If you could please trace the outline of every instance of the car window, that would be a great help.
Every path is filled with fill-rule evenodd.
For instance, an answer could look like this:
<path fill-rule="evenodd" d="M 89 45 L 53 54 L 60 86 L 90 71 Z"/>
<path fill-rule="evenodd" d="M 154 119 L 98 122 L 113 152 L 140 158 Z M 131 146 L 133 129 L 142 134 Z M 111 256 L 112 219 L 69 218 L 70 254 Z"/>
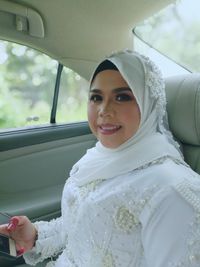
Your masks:
<path fill-rule="evenodd" d="M 57 109 L 56 120 L 57 123 L 75 122 L 82 121 L 87 119 L 87 110 L 88 88 L 88 82 L 79 75 L 70 69 L 68 68 L 63 68 L 62 74 L 61 77 L 59 93 Z"/>
<path fill-rule="evenodd" d="M 161 71 L 164 78 L 175 75 L 187 74 L 190 73 L 189 71 L 181 66 L 171 59 L 149 45 L 141 39 L 136 36 L 134 36 L 134 47 L 135 51 L 136 51 L 147 56 L 155 62 L 159 67 L 159 68 Z"/>
<path fill-rule="evenodd" d="M 134 34 L 138 36 L 140 39 L 149 44 L 149 46 L 154 48 L 173 60 L 187 70 L 191 72 L 199 72 L 200 68 L 199 64 L 200 56 L 199 46 L 200 44 L 200 34 L 199 30 L 200 22 L 199 12 L 200 2 L 195 0 L 179 0 L 169 6 L 138 25 L 138 26 L 133 29 Z"/>
<path fill-rule="evenodd" d="M 57 73 L 58 63 L 57 61 L 50 58 L 50 57 L 31 48 L 10 42 L 0 41 L 0 82 L 1 86 L 0 91 L 0 131 L 33 127 L 41 125 L 46 125 L 50 123 L 50 119 Z M 87 81 L 82 78 L 76 73 L 70 69 L 64 67 L 62 72 L 56 117 L 56 123 L 65 123 L 86 120 L 86 107 L 88 86 Z"/>

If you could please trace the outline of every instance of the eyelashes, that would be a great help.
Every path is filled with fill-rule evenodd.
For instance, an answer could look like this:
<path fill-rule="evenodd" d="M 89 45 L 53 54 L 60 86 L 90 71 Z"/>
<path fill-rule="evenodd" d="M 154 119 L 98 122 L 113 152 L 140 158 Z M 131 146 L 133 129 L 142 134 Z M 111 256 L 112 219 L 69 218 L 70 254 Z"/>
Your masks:
<path fill-rule="evenodd" d="M 125 102 L 134 100 L 134 96 L 127 93 L 120 93 L 118 94 L 117 94 L 113 96 L 115 101 L 120 102 Z M 99 102 L 103 101 L 103 96 L 99 94 L 91 94 L 89 98 L 90 101 L 93 102 Z"/>
<path fill-rule="evenodd" d="M 121 93 L 117 95 L 116 96 L 116 100 L 122 102 L 130 101 L 133 100 L 133 96 L 130 95 L 125 93 Z"/>
<path fill-rule="evenodd" d="M 89 98 L 90 101 L 95 102 L 99 102 L 103 100 L 102 96 L 97 94 L 92 94 Z"/>

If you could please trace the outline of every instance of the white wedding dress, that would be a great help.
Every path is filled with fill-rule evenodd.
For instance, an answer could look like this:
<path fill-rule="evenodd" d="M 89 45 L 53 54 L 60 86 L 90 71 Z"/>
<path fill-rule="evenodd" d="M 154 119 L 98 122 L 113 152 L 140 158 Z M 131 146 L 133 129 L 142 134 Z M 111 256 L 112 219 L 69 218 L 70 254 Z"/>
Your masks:
<path fill-rule="evenodd" d="M 64 188 L 62 200 L 62 216 L 50 222 L 40 222 L 36 223 L 39 233 L 39 237 L 34 248 L 24 255 L 26 263 L 33 265 L 49 257 L 54 257 L 46 266 L 63 267 L 200 267 L 200 176 L 187 167 L 172 160 L 167 156 L 157 161 L 128 173 L 111 179 L 104 180 L 100 179 L 79 188 L 72 179 L 68 179 Z"/>

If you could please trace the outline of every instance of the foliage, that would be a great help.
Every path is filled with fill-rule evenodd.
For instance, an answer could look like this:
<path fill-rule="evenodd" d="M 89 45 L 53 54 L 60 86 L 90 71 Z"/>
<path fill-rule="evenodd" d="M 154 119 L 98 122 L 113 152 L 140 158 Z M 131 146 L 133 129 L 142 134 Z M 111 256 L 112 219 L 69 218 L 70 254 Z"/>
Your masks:
<path fill-rule="evenodd" d="M 168 8 L 162 11 L 149 19 L 140 25 L 135 29 L 136 33 L 144 40 L 152 46 L 174 60 L 176 62 L 190 70 L 196 72 L 200 72 L 200 67 L 199 63 L 200 59 L 200 33 L 199 29 L 200 25 L 199 16 L 200 15 L 196 16 L 187 10 L 186 6 L 194 7 L 198 5 L 198 1 L 192 0 L 185 0 L 179 1 L 176 5 L 172 5 Z"/>
<path fill-rule="evenodd" d="M 0 129 L 21 127 L 26 126 L 40 124 L 38 125 L 49 123 L 55 83 L 58 63 L 41 53 L 30 48 L 12 43 L 2 41 L 0 44 L 0 82 L 1 86 L 0 93 Z M 80 76 L 69 69 L 65 68 L 64 67 L 59 97 L 57 122 L 68 122 L 86 119 L 87 82 L 83 80 Z"/>

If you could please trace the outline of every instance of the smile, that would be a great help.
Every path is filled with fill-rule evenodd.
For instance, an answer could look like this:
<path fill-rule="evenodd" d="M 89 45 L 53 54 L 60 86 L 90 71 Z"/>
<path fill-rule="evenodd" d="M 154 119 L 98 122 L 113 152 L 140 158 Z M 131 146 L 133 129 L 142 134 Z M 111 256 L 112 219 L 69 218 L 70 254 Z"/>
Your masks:
<path fill-rule="evenodd" d="M 121 126 L 112 125 L 108 124 L 104 125 L 100 125 L 99 127 L 100 133 L 106 135 L 110 135 L 116 133 L 120 128 L 121 130 Z"/>

